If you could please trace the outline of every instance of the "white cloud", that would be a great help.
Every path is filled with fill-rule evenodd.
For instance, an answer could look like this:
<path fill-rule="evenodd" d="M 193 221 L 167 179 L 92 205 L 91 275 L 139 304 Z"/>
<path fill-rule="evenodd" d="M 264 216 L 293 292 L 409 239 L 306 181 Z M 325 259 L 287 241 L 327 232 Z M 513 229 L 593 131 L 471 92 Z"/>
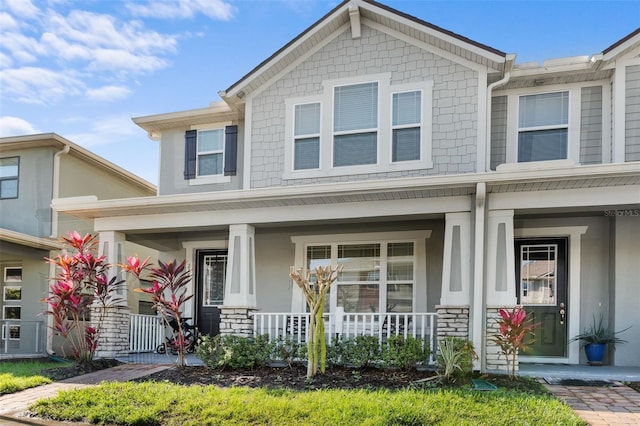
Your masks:
<path fill-rule="evenodd" d="M 88 148 L 100 145 L 106 145 L 111 144 L 125 138 L 139 135 L 139 128 L 132 121 L 130 117 L 124 116 L 114 116 L 103 118 L 97 118 L 90 123 L 90 127 L 87 132 L 73 134 L 66 136 L 71 140 L 80 145 Z"/>
<path fill-rule="evenodd" d="M 4 32 L 5 31 L 12 31 L 17 30 L 19 26 L 16 20 L 9 14 L 5 12 L 0 12 L 0 28 L 2 28 Z"/>
<path fill-rule="evenodd" d="M 9 10 L 15 15 L 21 18 L 34 18 L 38 16 L 39 12 L 38 8 L 32 4 L 31 0 L 3 0 L 4 7 Z"/>
<path fill-rule="evenodd" d="M 3 70 L 2 74 L 3 96 L 11 96 L 16 100 L 20 102 L 34 104 L 52 104 L 62 99 L 67 96 L 74 96 L 82 93 L 84 84 L 79 80 L 70 75 L 68 72 L 59 72 L 43 68 L 33 67 L 23 67 L 23 68 Z"/>
<path fill-rule="evenodd" d="M 0 119 L 0 137 L 25 135 L 39 133 L 39 132 L 32 124 L 25 120 L 17 117 L 9 116 L 2 116 Z"/>
<path fill-rule="evenodd" d="M 99 49 L 93 52 L 93 57 L 88 67 L 92 71 L 107 71 L 141 73 L 154 71 L 166 67 L 167 61 L 158 57 L 150 55 L 137 55 L 131 52 L 114 49 Z"/>
<path fill-rule="evenodd" d="M 8 55 L 7 55 L 2 52 L 0 52 L 0 69 L 8 68 L 13 66 L 13 62 L 12 58 Z"/>
<path fill-rule="evenodd" d="M 42 46 L 38 40 L 20 33 L 14 32 L 2 32 L 2 48 L 8 51 L 7 53 L 19 63 L 32 63 L 36 62 L 38 57 L 47 53 L 46 49 Z"/>
<path fill-rule="evenodd" d="M 155 0 L 142 4 L 139 2 L 132 2 L 127 4 L 127 8 L 135 15 L 143 17 L 151 17 L 167 19 L 180 19 L 191 18 L 199 13 L 214 19 L 226 21 L 231 19 L 235 12 L 235 8 L 229 3 L 222 0 L 182 0 L 160 1 Z"/>
<path fill-rule="evenodd" d="M 114 101 L 126 98 L 131 92 L 128 88 L 119 86 L 106 86 L 101 88 L 93 89 L 89 89 L 86 94 L 89 99 L 96 101 L 108 101 L 106 102 Z"/>

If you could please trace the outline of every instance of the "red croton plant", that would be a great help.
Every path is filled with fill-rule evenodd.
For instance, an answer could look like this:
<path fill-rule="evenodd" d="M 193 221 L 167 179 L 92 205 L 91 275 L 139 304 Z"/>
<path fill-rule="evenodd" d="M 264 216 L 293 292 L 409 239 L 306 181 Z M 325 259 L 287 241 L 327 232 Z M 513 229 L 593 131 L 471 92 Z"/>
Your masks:
<path fill-rule="evenodd" d="M 52 329 L 66 340 L 71 348 L 74 359 L 80 364 L 92 362 L 97 348 L 104 317 L 108 309 L 122 304 L 123 300 L 116 294 L 123 281 L 116 276 L 109 278 L 109 272 L 112 265 L 107 262 L 105 256 L 97 256 L 96 252 L 97 244 L 96 237 L 89 234 L 82 236 L 77 232 L 73 232 L 62 238 L 65 245 L 64 251 L 55 258 L 45 260 L 55 266 L 57 273 L 52 279 L 49 288 L 49 296 L 43 300 L 49 305 L 46 313 L 53 317 Z"/>
<path fill-rule="evenodd" d="M 126 271 L 133 274 L 139 280 L 143 271 L 147 271 L 153 285 L 148 288 L 136 288 L 135 291 L 149 295 L 154 308 L 162 319 L 165 326 L 169 327 L 170 321 L 174 320 L 177 325 L 177 330 L 172 330 L 173 334 L 172 340 L 174 348 L 178 355 L 177 365 L 184 366 L 186 362 L 186 349 L 187 343 L 184 338 L 182 316 L 183 304 L 194 296 L 187 294 L 187 287 L 191 277 L 186 267 L 186 260 L 178 264 L 176 260 L 165 263 L 159 260 L 157 268 L 149 265 L 149 257 L 142 261 L 136 256 L 127 258 L 127 264 L 120 265 Z"/>
<path fill-rule="evenodd" d="M 541 323 L 533 323 L 532 318 L 527 318 L 527 312 L 520 306 L 516 306 L 511 311 L 504 309 L 499 310 L 500 317 L 497 321 L 500 332 L 493 336 L 493 340 L 500 348 L 506 359 L 508 373 L 510 378 L 515 378 L 516 358 L 519 351 L 525 349 L 534 342 L 534 329 Z"/>

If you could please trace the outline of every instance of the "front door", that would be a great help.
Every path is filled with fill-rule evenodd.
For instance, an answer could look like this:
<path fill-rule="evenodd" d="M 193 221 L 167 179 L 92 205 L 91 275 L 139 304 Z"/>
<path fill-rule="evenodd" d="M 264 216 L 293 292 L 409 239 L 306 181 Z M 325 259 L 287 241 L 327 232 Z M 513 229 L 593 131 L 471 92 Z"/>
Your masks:
<path fill-rule="evenodd" d="M 196 324 L 201 334 L 206 334 L 214 337 L 220 333 L 220 311 L 219 307 L 223 304 L 224 294 L 224 287 L 228 254 L 227 250 L 197 250 L 197 287 Z"/>
<path fill-rule="evenodd" d="M 540 357 L 566 357 L 568 348 L 567 341 L 567 311 L 568 307 L 567 276 L 567 238 L 549 238 L 547 239 L 517 239 L 515 244 L 516 264 L 516 289 L 518 302 L 527 312 L 532 314 L 533 321 L 540 324 L 535 330 L 535 342 L 521 355 Z"/>

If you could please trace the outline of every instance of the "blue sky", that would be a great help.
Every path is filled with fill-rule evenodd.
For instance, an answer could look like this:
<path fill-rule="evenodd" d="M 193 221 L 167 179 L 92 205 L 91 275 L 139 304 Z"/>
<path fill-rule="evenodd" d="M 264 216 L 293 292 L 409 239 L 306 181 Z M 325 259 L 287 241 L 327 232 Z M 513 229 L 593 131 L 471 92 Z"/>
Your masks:
<path fill-rule="evenodd" d="M 55 132 L 153 183 L 157 182 L 159 146 L 130 120 L 134 117 L 199 108 L 219 100 L 218 91 L 224 90 L 334 7 L 339 1 L 307 0 L 1 0 L 0 5 L 0 136 Z M 387 5 L 507 53 L 516 53 L 518 63 L 562 57 L 596 54 L 640 26 L 640 1 L 448 1 L 386 0 Z"/>

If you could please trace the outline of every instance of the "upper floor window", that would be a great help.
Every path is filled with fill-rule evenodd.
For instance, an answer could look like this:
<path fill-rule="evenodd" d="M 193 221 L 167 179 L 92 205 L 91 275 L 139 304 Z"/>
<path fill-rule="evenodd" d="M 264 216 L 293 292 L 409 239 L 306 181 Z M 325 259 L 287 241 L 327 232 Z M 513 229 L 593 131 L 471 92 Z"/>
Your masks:
<path fill-rule="evenodd" d="M 373 164 L 377 164 L 378 116 L 378 82 L 366 83 L 335 87 L 334 92 L 333 167 Z"/>
<path fill-rule="evenodd" d="M 197 176 L 203 176 L 222 175 L 224 171 L 224 129 L 216 129 L 214 130 L 208 130 L 198 131 L 197 138 Z"/>
<path fill-rule="evenodd" d="M 285 101 L 288 111 L 286 125 L 287 142 L 285 152 L 286 169 L 284 179 L 348 175 L 363 173 L 372 173 L 431 168 L 431 122 L 433 81 L 391 85 L 391 73 L 324 81 L 324 90 L 321 94 Z"/>
<path fill-rule="evenodd" d="M 392 100 L 392 162 L 404 161 L 419 160 L 421 153 L 421 147 L 422 97 L 421 91 L 412 91 L 408 92 L 394 93 Z"/>
<path fill-rule="evenodd" d="M 569 91 L 520 96 L 518 106 L 518 162 L 524 162 L 566 159 L 567 155 L 569 126 Z"/>
<path fill-rule="evenodd" d="M 320 143 L 320 118 L 321 104 L 318 102 L 295 105 L 294 146 L 294 170 L 311 169 L 316 169 L 319 167 Z"/>
<path fill-rule="evenodd" d="M 17 198 L 18 196 L 18 186 L 19 164 L 19 157 L 11 157 L 7 158 L 0 158 L 0 199 Z"/>

